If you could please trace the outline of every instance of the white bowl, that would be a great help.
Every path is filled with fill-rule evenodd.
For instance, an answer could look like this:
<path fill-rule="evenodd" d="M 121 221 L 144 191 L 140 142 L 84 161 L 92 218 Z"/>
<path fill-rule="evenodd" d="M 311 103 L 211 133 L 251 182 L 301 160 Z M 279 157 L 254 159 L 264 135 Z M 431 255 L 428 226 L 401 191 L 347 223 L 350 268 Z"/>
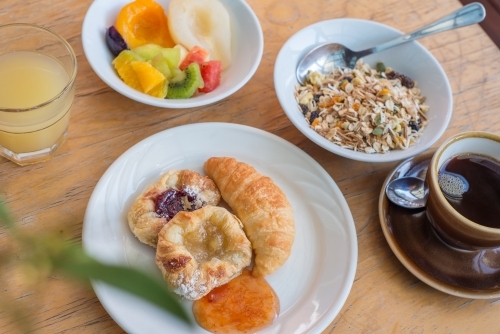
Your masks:
<path fill-rule="evenodd" d="M 295 74 L 297 64 L 307 52 L 317 45 L 329 42 L 335 42 L 340 43 L 353 50 L 361 50 L 372 47 L 402 35 L 400 31 L 385 25 L 370 21 L 355 19 L 334 19 L 316 23 L 305 28 L 296 33 L 284 44 L 279 53 L 275 64 L 274 79 L 276 94 L 283 109 L 294 125 L 306 136 L 315 143 L 327 150 L 344 157 L 356 160 L 370 162 L 385 162 L 405 159 L 423 152 L 435 143 L 445 131 L 451 118 L 453 101 L 450 84 L 444 71 L 432 54 L 417 42 L 410 42 L 363 58 L 364 61 L 374 67 L 377 62 L 381 61 L 386 65 L 416 81 L 430 108 L 427 114 L 429 122 L 417 143 L 405 150 L 393 150 L 385 154 L 376 153 L 369 154 L 340 147 L 326 139 L 310 128 L 299 109 L 294 96 L 295 85 L 298 83 Z"/>
<path fill-rule="evenodd" d="M 95 0 L 90 6 L 83 21 L 82 32 L 82 41 L 84 52 L 91 67 L 102 80 L 117 92 L 134 100 L 149 105 L 166 108 L 188 108 L 206 105 L 219 101 L 232 94 L 245 85 L 255 72 L 261 60 L 263 51 L 263 36 L 261 27 L 257 17 L 247 3 L 243 0 L 220 0 L 230 13 L 232 29 L 232 44 L 233 58 L 231 66 L 222 72 L 220 85 L 212 92 L 203 94 L 187 99 L 166 99 L 156 98 L 140 92 L 126 85 L 118 76 L 112 64 L 113 56 L 107 47 L 105 40 L 106 29 L 115 24 L 117 16 L 121 8 L 132 1 L 128 0 Z M 167 11 L 170 0 L 155 0 Z"/>

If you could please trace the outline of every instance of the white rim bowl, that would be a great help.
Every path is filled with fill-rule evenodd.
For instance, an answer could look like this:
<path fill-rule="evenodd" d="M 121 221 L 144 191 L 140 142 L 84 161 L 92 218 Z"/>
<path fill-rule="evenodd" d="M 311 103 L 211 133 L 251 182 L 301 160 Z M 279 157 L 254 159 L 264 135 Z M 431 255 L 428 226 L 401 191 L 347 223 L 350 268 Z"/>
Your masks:
<path fill-rule="evenodd" d="M 307 137 L 315 143 L 327 150 L 344 157 L 355 160 L 369 162 L 385 162 L 401 160 L 414 156 L 424 151 L 434 144 L 442 135 L 449 124 L 452 114 L 453 99 L 450 84 L 444 71 L 439 63 L 430 52 L 417 42 L 410 42 L 363 58 L 364 61 L 374 67 L 377 62 L 382 61 L 386 65 L 416 81 L 430 108 L 427 114 L 430 121 L 416 144 L 405 150 L 393 150 L 386 154 L 360 152 L 343 148 L 329 141 L 311 129 L 300 111 L 293 94 L 297 80 L 295 74 L 297 64 L 304 55 L 315 46 L 329 42 L 335 42 L 340 43 L 353 50 L 362 50 L 377 45 L 402 35 L 400 31 L 385 25 L 371 21 L 356 19 L 334 19 L 319 22 L 304 28 L 292 36 L 282 47 L 277 57 L 274 72 L 274 81 L 277 97 L 284 111 L 294 125 Z"/>
<path fill-rule="evenodd" d="M 203 106 L 217 102 L 236 92 L 248 82 L 258 68 L 262 57 L 264 44 L 262 29 L 257 17 L 248 4 L 243 0 L 220 0 L 231 15 L 233 60 L 231 66 L 222 72 L 220 85 L 212 92 L 203 94 L 187 99 L 164 99 L 153 97 L 135 90 L 124 83 L 118 76 L 111 62 L 114 57 L 108 49 L 105 40 L 106 29 L 115 24 L 116 18 L 121 8 L 132 0 L 95 0 L 90 6 L 83 21 L 82 32 L 82 42 L 85 55 L 90 65 L 98 76 L 108 85 L 119 93 L 136 101 L 149 105 L 165 108 L 189 108 Z M 167 12 L 169 0 L 156 0 Z"/>

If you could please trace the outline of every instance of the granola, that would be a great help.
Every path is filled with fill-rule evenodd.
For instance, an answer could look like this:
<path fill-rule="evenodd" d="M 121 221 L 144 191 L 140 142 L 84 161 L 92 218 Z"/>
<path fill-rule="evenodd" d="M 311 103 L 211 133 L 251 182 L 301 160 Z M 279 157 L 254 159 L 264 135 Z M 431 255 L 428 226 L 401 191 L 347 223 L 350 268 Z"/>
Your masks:
<path fill-rule="evenodd" d="M 370 153 L 387 153 L 391 150 L 400 149 L 406 149 L 416 143 L 428 122 L 426 113 L 430 107 L 424 103 L 426 98 L 420 94 L 420 90 L 414 81 L 406 76 L 396 72 L 379 62 L 374 70 L 360 59 L 354 69 L 346 68 L 336 68 L 331 74 L 325 75 L 315 72 L 309 72 L 306 85 L 296 85 L 294 94 L 300 109 L 311 128 L 330 141 L 344 148 Z"/>

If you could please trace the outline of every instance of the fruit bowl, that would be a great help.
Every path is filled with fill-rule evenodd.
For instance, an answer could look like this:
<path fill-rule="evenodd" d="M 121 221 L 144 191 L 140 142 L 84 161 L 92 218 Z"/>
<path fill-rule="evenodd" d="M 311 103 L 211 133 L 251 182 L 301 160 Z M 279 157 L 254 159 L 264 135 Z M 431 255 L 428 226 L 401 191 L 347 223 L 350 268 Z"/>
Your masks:
<path fill-rule="evenodd" d="M 284 111 L 294 125 L 307 137 L 315 143 L 327 150 L 341 156 L 354 160 L 370 162 L 385 162 L 401 160 L 417 155 L 432 146 L 439 139 L 446 129 L 452 116 L 453 99 L 450 84 L 446 75 L 440 64 L 427 49 L 417 42 L 410 42 L 363 58 L 364 62 L 374 68 L 377 62 L 382 62 L 394 70 L 407 76 L 416 81 L 422 93 L 426 98 L 425 103 L 430 107 L 426 114 L 428 123 L 421 136 L 414 145 L 404 149 L 391 150 L 387 153 L 367 153 L 344 148 L 328 140 L 311 128 L 300 110 L 294 96 L 295 86 L 298 82 L 295 75 L 297 64 L 307 52 L 317 45 L 333 42 L 340 43 L 353 50 L 364 50 L 402 35 L 400 31 L 388 26 L 376 22 L 356 19 L 334 19 L 316 23 L 304 28 L 291 37 L 282 47 L 276 60 L 274 71 L 274 81 L 277 97 Z"/>
<path fill-rule="evenodd" d="M 237 91 L 247 83 L 255 72 L 261 61 L 263 50 L 263 36 L 261 27 L 257 17 L 247 3 L 243 0 L 220 0 L 229 13 L 232 33 L 231 47 L 232 51 L 232 62 L 229 68 L 222 72 L 220 85 L 211 92 L 198 94 L 188 99 L 164 99 L 150 96 L 128 86 L 121 80 L 112 64 L 114 57 L 107 47 L 105 38 L 106 34 L 106 29 L 115 24 L 116 19 L 121 8 L 132 1 L 130 0 L 95 0 L 90 6 L 83 21 L 82 32 L 82 42 L 85 55 L 90 65 L 97 75 L 108 85 L 119 93 L 133 100 L 149 105 L 165 108 L 189 108 L 202 106 L 214 103 L 223 99 Z M 170 0 L 156 0 L 167 12 Z"/>

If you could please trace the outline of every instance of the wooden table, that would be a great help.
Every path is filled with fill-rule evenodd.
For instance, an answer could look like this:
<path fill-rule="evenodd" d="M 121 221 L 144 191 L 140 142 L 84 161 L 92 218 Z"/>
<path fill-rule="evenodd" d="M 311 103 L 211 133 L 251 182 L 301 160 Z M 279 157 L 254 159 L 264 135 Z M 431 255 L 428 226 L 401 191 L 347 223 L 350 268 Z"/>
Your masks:
<path fill-rule="evenodd" d="M 80 241 L 85 209 L 92 191 L 100 177 L 113 161 L 132 145 L 157 132 L 184 124 L 213 121 L 243 124 L 266 130 L 287 140 L 304 150 L 323 166 L 338 185 L 346 198 L 355 220 L 359 250 L 357 269 L 351 292 L 341 311 L 324 332 L 326 333 L 500 333 L 500 300 L 470 300 L 444 294 L 424 284 L 407 270 L 393 254 L 382 233 L 378 216 L 378 196 L 385 178 L 398 162 L 380 164 L 352 161 L 335 155 L 315 145 L 294 127 L 281 109 L 273 88 L 273 66 L 279 49 L 290 36 L 305 26 L 321 20 L 346 17 L 372 20 L 387 24 L 405 32 L 413 30 L 460 7 L 459 0 L 409 0 L 405 1 L 341 0 L 332 1 L 316 0 L 247 0 L 259 18 L 264 32 L 265 44 L 262 62 L 252 79 L 240 90 L 225 100 L 210 106 L 183 110 L 167 110 L 139 104 L 117 93 L 100 80 L 90 67 L 82 51 L 81 30 L 83 18 L 92 0 L 1 0 L 0 5 L 0 23 L 27 22 L 50 27 L 69 41 L 77 55 L 79 67 L 76 85 L 76 97 L 73 105 L 68 139 L 50 162 L 21 167 L 0 157 L 0 189 L 18 223 L 33 232 L 43 234 L 51 230 L 59 230 L 73 240 Z M 482 130 L 500 133 L 500 51 L 479 26 L 475 25 L 423 39 L 421 43 L 439 60 L 450 80 L 453 92 L 454 115 L 446 132 L 430 151 L 453 134 L 468 130 Z M 122 329 L 110 318 L 91 288 L 67 279 L 62 275 L 49 275 L 42 291 L 34 291 L 22 280 L 13 266 L 9 266 L 7 278 L 0 284 L 0 299 L 10 296 L 30 307 L 36 331 L 40 333 L 123 333 Z M 0 333 L 17 333 L 16 326 L 0 312 Z M 5 230 L 0 228 L 0 245 L 9 242 Z M 19 248 L 19 259 L 24 251 Z"/>

